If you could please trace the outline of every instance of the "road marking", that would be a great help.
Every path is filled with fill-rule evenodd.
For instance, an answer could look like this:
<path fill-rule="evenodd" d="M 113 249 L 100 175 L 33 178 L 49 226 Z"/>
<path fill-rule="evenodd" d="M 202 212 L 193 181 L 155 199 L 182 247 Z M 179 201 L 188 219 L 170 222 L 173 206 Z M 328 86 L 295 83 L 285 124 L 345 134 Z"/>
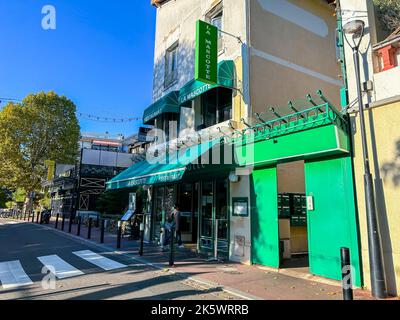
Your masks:
<path fill-rule="evenodd" d="M 107 271 L 117 269 L 128 267 L 125 265 L 110 259 L 102 256 L 92 251 L 88 250 L 84 250 L 82 251 L 74 252 L 72 253 L 83 259 Z"/>
<path fill-rule="evenodd" d="M 2 284 L 3 289 L 7 289 L 30 285 L 34 283 L 31 280 L 25 272 L 19 260 L 12 261 L 4 262 L 0 263 L 0 280 Z"/>
<path fill-rule="evenodd" d="M 84 273 L 66 262 L 58 256 L 56 255 L 48 255 L 50 256 L 46 256 L 38 257 L 38 260 L 42 262 L 47 268 L 47 269 L 51 271 L 53 270 L 55 275 L 58 279 L 62 279 L 76 276 L 81 275 L 85 274 Z"/>
<path fill-rule="evenodd" d="M 20 224 L 20 222 L 14 221 L 9 221 L 4 224 L 7 224 L 11 225 Z"/>

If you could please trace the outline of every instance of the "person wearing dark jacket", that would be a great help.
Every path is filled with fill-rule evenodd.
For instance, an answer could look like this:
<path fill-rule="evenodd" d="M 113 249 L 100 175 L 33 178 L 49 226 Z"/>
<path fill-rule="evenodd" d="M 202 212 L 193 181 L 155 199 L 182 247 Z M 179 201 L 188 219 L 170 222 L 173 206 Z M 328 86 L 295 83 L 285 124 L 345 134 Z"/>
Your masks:
<path fill-rule="evenodd" d="M 181 216 L 179 205 L 176 204 L 174 207 L 174 211 L 173 212 L 175 225 L 176 237 L 178 244 L 179 247 L 183 247 L 182 240 L 180 224 Z"/>

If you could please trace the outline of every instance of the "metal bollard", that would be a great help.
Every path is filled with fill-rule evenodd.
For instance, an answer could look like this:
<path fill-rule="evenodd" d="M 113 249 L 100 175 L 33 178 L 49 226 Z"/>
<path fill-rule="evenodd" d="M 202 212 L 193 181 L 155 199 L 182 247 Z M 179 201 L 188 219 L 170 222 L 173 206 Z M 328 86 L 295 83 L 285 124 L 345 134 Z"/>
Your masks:
<path fill-rule="evenodd" d="M 81 228 L 82 217 L 80 215 L 78 218 L 77 236 L 80 236 L 80 232 Z"/>
<path fill-rule="evenodd" d="M 142 256 L 143 256 L 144 235 L 144 223 L 140 223 L 140 244 L 139 255 Z"/>
<path fill-rule="evenodd" d="M 34 221 L 35 215 L 33 211 L 32 214 L 32 223 L 34 223 L 35 219 Z"/>
<path fill-rule="evenodd" d="M 342 277 L 343 299 L 344 300 L 353 300 L 352 278 L 351 271 L 350 253 L 349 248 L 341 248 L 340 251 L 341 257 Z"/>
<path fill-rule="evenodd" d="M 92 223 L 92 218 L 89 218 L 88 226 L 88 230 L 87 239 L 91 239 L 91 235 Z"/>
<path fill-rule="evenodd" d="M 72 229 L 72 224 L 73 222 L 72 215 L 70 215 L 69 220 L 69 224 L 68 233 L 71 233 Z"/>
<path fill-rule="evenodd" d="M 169 265 L 171 268 L 174 264 L 174 247 L 175 237 L 174 232 L 175 234 L 175 229 L 173 228 L 171 228 L 170 233 L 171 231 L 170 240 L 170 252 L 169 261 Z"/>
<path fill-rule="evenodd" d="M 27 220 L 26 219 L 26 211 L 24 214 L 23 221 Z"/>
<path fill-rule="evenodd" d="M 122 225 L 121 221 L 118 221 L 117 237 L 117 249 L 120 249 L 121 247 L 121 241 L 122 229 Z"/>
<path fill-rule="evenodd" d="M 62 214 L 62 221 L 61 230 L 64 231 L 65 221 L 65 214 Z"/>
<path fill-rule="evenodd" d="M 58 228 L 59 214 L 58 212 L 56 216 L 55 228 L 57 229 Z"/>
<path fill-rule="evenodd" d="M 40 214 L 40 210 L 37 214 L 36 221 L 37 224 L 39 224 L 39 219 L 41 212 Z"/>
<path fill-rule="evenodd" d="M 104 239 L 105 223 L 105 219 L 101 219 L 101 226 L 100 226 L 101 228 L 100 233 L 101 231 L 100 238 L 100 243 L 104 243 Z"/>

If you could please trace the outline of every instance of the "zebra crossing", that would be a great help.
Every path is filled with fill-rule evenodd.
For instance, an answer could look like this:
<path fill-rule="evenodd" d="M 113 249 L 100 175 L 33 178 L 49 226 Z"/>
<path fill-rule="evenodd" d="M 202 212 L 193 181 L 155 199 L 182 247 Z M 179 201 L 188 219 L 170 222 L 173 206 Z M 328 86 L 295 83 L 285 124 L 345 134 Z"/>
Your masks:
<path fill-rule="evenodd" d="M 19 224 L 21 223 L 17 221 L 13 221 L 7 220 L 9 221 L 0 221 L 0 226 L 5 225 L 14 225 Z"/>
<path fill-rule="evenodd" d="M 32 280 L 29 277 L 25 272 L 19 260 L 14 261 L 4 262 L 0 263 L 0 280 L 2 284 L 3 289 L 10 289 L 21 286 L 25 286 L 33 284 Z"/>
<path fill-rule="evenodd" d="M 18 260 L 11 261 L 0 262 L 0 281 L 3 289 L 11 289 L 31 285 L 34 283 L 25 271 L 20 261 Z M 53 255 L 50 255 L 37 257 L 41 264 L 58 279 L 65 279 L 86 274 L 57 255 Z M 126 268 L 128 266 L 108 258 L 89 250 L 84 250 L 82 251 L 71 252 L 76 256 L 105 271 L 109 271 L 113 270 Z"/>

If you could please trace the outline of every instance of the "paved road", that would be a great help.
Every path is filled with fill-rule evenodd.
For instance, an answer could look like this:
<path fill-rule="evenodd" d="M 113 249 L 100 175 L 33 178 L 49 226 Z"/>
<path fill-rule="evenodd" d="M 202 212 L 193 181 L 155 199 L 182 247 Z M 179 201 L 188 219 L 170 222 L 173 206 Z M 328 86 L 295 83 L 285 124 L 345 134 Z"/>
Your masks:
<path fill-rule="evenodd" d="M 38 225 L 8 220 L 0 218 L 0 299 L 18 299 L 41 300 L 48 299 L 52 300 L 67 299 L 95 300 L 102 299 L 155 299 L 159 300 L 180 299 L 198 299 L 205 300 L 228 299 L 235 298 L 217 289 L 203 287 L 189 280 L 184 280 L 161 270 L 156 270 L 146 265 L 140 264 L 131 258 L 110 252 L 103 251 L 97 247 L 70 237 L 57 231 L 48 229 Z"/>

